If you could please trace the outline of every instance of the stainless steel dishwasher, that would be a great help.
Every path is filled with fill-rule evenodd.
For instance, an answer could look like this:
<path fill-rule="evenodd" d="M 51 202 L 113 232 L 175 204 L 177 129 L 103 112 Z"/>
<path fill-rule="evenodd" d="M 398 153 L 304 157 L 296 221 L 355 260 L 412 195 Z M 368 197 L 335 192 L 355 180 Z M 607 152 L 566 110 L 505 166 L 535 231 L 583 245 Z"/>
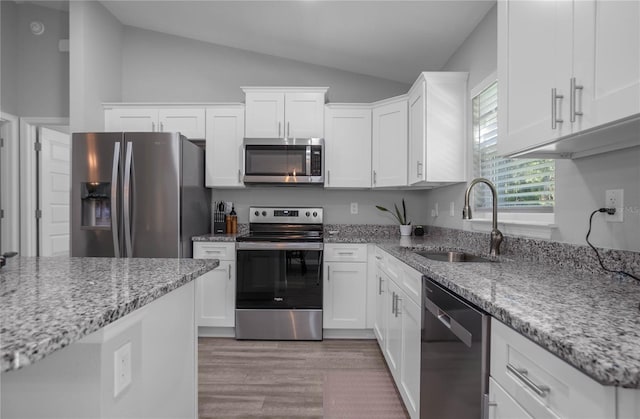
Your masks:
<path fill-rule="evenodd" d="M 423 328 L 421 342 L 421 382 L 420 419 L 486 419 L 488 398 L 489 370 L 489 316 L 427 277 L 423 277 Z"/>

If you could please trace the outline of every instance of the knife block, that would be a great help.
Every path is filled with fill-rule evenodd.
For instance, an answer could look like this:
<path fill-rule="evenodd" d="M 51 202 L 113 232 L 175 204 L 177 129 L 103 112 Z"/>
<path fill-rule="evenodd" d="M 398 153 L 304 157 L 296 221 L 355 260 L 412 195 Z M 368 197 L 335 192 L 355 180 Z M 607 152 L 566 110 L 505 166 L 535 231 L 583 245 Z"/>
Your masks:
<path fill-rule="evenodd" d="M 226 227 L 226 223 L 225 218 L 226 216 L 224 212 L 215 211 L 214 214 L 213 233 L 216 234 L 226 234 L 227 232 Z"/>

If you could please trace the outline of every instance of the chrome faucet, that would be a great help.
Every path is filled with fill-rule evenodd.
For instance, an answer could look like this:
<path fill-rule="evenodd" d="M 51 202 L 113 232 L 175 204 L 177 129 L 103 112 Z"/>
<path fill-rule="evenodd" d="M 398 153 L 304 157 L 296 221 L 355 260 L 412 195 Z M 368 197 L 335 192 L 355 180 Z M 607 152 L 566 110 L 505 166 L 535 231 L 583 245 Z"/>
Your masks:
<path fill-rule="evenodd" d="M 469 197 L 471 189 L 478 183 L 484 183 L 489 186 L 491 191 L 493 204 L 492 209 L 492 228 L 490 240 L 490 256 L 496 256 L 500 254 L 500 245 L 503 239 L 503 234 L 497 229 L 497 207 L 498 203 L 497 196 L 497 191 L 492 182 L 485 178 L 477 178 L 472 180 L 466 190 L 463 211 L 463 219 L 472 219 L 471 209 L 469 203 Z"/>

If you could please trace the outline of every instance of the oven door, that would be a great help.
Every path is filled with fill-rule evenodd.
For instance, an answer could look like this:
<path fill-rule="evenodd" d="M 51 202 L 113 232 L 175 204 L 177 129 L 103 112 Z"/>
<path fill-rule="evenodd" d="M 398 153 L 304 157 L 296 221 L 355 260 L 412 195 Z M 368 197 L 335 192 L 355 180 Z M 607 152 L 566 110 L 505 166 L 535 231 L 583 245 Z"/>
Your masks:
<path fill-rule="evenodd" d="M 251 242 L 237 243 L 237 264 L 236 309 L 322 309 L 322 277 L 323 243 Z"/>

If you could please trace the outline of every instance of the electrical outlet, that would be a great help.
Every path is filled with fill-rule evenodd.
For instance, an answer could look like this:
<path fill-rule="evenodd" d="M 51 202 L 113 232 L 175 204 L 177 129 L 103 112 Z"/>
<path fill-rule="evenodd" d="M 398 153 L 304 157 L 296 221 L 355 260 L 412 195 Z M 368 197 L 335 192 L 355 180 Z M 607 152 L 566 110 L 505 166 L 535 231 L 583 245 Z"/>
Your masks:
<path fill-rule="evenodd" d="M 128 342 L 123 345 L 114 352 L 114 398 L 116 397 L 131 384 L 132 380 L 131 350 L 131 342 Z"/>
<path fill-rule="evenodd" d="M 450 202 L 449 211 L 449 216 L 454 217 L 455 215 L 455 205 L 454 201 L 452 201 Z"/>
<path fill-rule="evenodd" d="M 358 203 L 356 202 L 352 202 L 350 205 L 350 212 L 353 216 L 354 215 L 358 214 Z"/>
<path fill-rule="evenodd" d="M 607 222 L 623 222 L 624 203 L 623 200 L 623 189 L 618 189 L 614 190 L 606 190 L 605 203 L 605 208 L 615 208 L 616 211 L 615 214 L 605 214 L 605 218 Z"/>

